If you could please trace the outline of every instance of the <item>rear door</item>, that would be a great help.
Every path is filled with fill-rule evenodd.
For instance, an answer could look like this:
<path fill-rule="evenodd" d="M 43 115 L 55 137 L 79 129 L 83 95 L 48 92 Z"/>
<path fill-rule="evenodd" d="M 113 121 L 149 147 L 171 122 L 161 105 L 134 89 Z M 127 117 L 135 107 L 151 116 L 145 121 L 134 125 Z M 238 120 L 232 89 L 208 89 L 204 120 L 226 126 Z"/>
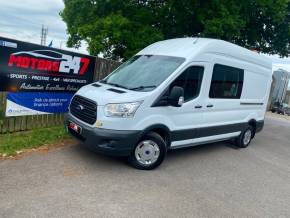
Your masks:
<path fill-rule="evenodd" d="M 241 129 L 242 121 L 244 117 L 241 110 L 241 102 L 240 100 L 243 88 L 244 76 L 244 70 L 240 68 L 235 67 L 228 65 L 217 63 L 215 63 L 213 67 L 212 74 L 209 78 L 211 78 L 208 83 L 208 87 L 204 111 L 204 122 L 205 128 L 201 131 L 203 131 L 203 136 L 211 136 L 232 133 L 238 134 Z"/>

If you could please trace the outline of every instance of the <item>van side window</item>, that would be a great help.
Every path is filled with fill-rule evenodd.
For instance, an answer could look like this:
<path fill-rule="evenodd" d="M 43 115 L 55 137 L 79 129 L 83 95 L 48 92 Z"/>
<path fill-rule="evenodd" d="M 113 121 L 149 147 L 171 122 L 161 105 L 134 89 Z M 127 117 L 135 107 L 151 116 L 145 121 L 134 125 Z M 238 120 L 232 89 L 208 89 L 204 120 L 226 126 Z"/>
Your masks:
<path fill-rule="evenodd" d="M 210 90 L 209 95 L 210 98 L 219 98 L 226 99 L 224 98 L 235 99 L 239 99 L 241 95 L 243 85 L 244 77 L 244 70 L 237 68 L 232 67 L 218 64 L 215 64 L 213 71 L 213 73 Z"/>
<path fill-rule="evenodd" d="M 181 74 L 181 75 L 176 78 L 174 82 L 170 85 L 170 91 L 173 86 L 179 86 L 183 88 L 184 88 L 184 98 L 185 102 L 189 101 L 193 99 L 199 95 L 201 85 L 203 76 L 204 68 L 205 67 L 197 66 L 192 66 L 188 68 Z"/>

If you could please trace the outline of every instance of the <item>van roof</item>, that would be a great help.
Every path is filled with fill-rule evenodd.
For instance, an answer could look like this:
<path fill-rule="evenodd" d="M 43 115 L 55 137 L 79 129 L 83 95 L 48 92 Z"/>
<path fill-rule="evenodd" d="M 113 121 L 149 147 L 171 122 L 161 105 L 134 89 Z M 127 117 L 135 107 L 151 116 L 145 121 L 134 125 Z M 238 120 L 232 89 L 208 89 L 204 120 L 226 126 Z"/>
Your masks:
<path fill-rule="evenodd" d="M 209 54 L 220 55 L 234 58 L 261 65 L 268 68 L 272 68 L 272 63 L 271 59 L 267 57 L 234 44 L 222 40 L 205 38 L 176 38 L 178 39 L 173 39 L 161 41 L 152 44 L 140 51 L 137 55 L 161 55 L 170 56 L 181 57 L 185 58 L 190 61 L 202 54 Z"/>

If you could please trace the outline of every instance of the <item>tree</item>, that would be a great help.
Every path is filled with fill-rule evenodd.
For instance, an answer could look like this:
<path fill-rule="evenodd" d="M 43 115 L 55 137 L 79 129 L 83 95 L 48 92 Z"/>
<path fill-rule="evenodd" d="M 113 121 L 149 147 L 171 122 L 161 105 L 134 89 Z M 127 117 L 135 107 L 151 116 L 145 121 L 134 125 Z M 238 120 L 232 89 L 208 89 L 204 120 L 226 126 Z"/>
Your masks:
<path fill-rule="evenodd" d="M 69 36 L 68 47 L 79 47 L 82 40 L 88 42 L 88 49 L 91 54 L 96 55 L 101 53 L 106 57 L 114 59 L 127 59 L 146 46 L 158 40 L 190 36 L 199 36 L 223 39 L 251 49 L 255 49 L 268 54 L 278 54 L 282 56 L 288 56 L 289 52 L 290 36 L 290 0 L 246 0 L 242 1 L 234 0 L 64 0 L 65 7 L 61 14 L 62 18 L 66 23 Z"/>

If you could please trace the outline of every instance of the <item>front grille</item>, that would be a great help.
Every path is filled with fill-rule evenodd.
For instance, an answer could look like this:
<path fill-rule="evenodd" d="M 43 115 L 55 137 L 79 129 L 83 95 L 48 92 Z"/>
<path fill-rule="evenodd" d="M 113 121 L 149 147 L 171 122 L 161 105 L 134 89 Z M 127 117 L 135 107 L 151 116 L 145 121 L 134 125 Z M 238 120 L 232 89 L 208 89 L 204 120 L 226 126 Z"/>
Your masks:
<path fill-rule="evenodd" d="M 74 116 L 83 121 L 89 124 L 93 124 L 96 122 L 97 116 L 97 104 L 93 101 L 86 98 L 82 97 L 78 95 L 75 95 L 72 100 L 70 106 L 70 113 Z"/>

